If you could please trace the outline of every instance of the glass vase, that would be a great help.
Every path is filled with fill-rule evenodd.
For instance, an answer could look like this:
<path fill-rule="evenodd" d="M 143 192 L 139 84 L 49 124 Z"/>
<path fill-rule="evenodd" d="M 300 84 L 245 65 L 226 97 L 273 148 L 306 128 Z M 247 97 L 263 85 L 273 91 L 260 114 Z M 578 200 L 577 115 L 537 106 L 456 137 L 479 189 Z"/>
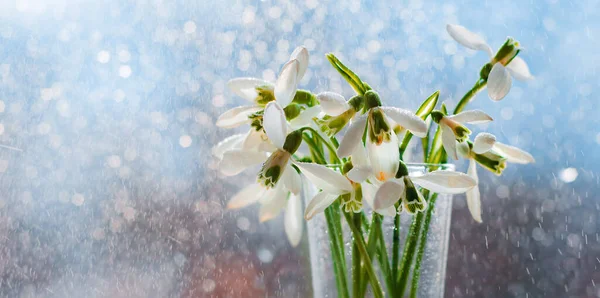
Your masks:
<path fill-rule="evenodd" d="M 450 222 L 452 209 L 452 195 L 444 194 L 438 194 L 434 204 L 430 204 L 428 208 L 434 208 L 427 236 L 427 240 L 421 264 L 420 277 L 416 297 L 443 297 L 444 293 Z M 311 265 L 313 297 L 339 297 L 337 289 L 329 236 L 326 220 L 322 214 L 311 219 L 307 224 Z M 342 227 L 344 236 L 346 265 L 347 269 L 346 276 L 348 287 L 352 288 L 352 279 L 350 270 L 352 261 L 352 252 L 351 232 L 346 222 L 342 221 Z M 399 256 L 402 257 L 409 229 L 415 215 L 402 212 L 400 216 L 400 237 Z M 454 170 L 454 166 L 450 164 L 407 164 L 411 175 L 424 173 L 437 169 Z M 394 227 L 394 217 L 384 217 L 382 227 L 388 256 L 392 256 L 392 243 Z M 386 297 L 391 297 L 390 293 L 386 292 L 379 264 L 373 259 L 374 268 L 383 288 Z M 408 297 L 411 291 L 412 267 L 407 286 L 403 296 Z M 312 198 L 316 190 L 306 190 L 305 204 Z M 373 297 L 370 285 L 364 297 Z M 371 219 L 372 211 L 368 209 L 364 211 L 367 217 Z"/>

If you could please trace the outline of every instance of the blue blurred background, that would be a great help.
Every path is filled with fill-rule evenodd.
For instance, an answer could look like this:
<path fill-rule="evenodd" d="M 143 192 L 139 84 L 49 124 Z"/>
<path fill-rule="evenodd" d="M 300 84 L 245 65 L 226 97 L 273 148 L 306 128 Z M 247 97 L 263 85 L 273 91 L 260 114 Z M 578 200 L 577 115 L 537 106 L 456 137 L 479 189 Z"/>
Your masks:
<path fill-rule="evenodd" d="M 213 126 L 218 114 L 244 102 L 225 87 L 226 80 L 240 76 L 254 76 L 272 80 L 296 45 L 305 45 L 311 53 L 310 67 L 300 86 L 317 92 L 331 90 L 350 97 L 353 93 L 323 58 L 325 53 L 333 51 L 381 94 L 387 104 L 413 109 L 434 90 L 441 90 L 441 99 L 451 106 L 472 86 L 488 56 L 462 48 L 445 33 L 446 23 L 457 23 L 481 34 L 496 49 L 509 34 L 519 40 L 525 49 L 522 53 L 536 79 L 529 83 L 515 82 L 509 96 L 495 104 L 482 92 L 471 106 L 485 110 L 497 120 L 484 128 L 509 143 L 531 152 L 538 162 L 527 166 L 511 165 L 501 178 L 480 170 L 484 224 L 476 224 L 469 216 L 463 196 L 455 196 L 446 288 L 446 297 L 600 297 L 599 181 L 599 104 L 594 92 L 598 84 L 600 1 L 533 1 L 226 1 L 6 0 L 0 2 L 0 145 L 0 297 L 221 297 L 306 296 L 311 294 L 306 235 L 298 249 L 289 247 L 282 228 L 282 218 L 259 225 L 256 206 L 233 212 L 224 209 L 226 199 L 254 176 L 247 172 L 239 179 L 224 179 L 218 175 L 209 148 L 230 132 Z"/>

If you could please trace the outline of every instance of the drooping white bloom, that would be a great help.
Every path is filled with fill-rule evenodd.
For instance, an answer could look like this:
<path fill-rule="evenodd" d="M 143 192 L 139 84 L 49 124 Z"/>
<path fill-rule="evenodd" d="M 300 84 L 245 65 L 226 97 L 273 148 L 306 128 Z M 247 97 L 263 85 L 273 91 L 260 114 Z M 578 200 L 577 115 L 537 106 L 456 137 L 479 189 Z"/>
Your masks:
<path fill-rule="evenodd" d="M 518 80 L 524 81 L 534 79 L 525 61 L 516 55 L 520 50 L 519 43 L 513 39 L 509 37 L 506 43 L 500 49 L 496 55 L 494 55 L 492 49 L 485 41 L 482 37 L 459 25 L 448 24 L 446 28 L 450 36 L 456 41 L 467 48 L 486 52 L 490 56 L 490 60 L 491 69 L 487 78 L 487 82 L 488 94 L 491 99 L 497 101 L 505 97 L 511 87 L 512 82 L 511 75 Z"/>
<path fill-rule="evenodd" d="M 460 144 L 458 151 L 466 158 L 469 159 L 469 165 L 467 173 L 473 179 L 478 182 L 478 176 L 476 168 L 477 163 L 498 175 L 501 173 L 506 166 L 506 162 L 525 164 L 536 162 L 532 155 L 518 148 L 501 143 L 496 141 L 496 137 L 488 133 L 480 133 L 475 138 L 472 147 L 465 143 Z M 466 192 L 467 206 L 474 220 L 480 223 L 482 222 L 482 214 L 480 194 L 478 186 Z"/>
<path fill-rule="evenodd" d="M 458 159 L 456 151 L 456 142 L 461 143 L 468 139 L 471 131 L 463 125 L 463 123 L 472 124 L 482 124 L 493 120 L 491 117 L 482 111 L 478 110 L 472 110 L 459 113 L 455 115 L 447 116 L 439 112 L 432 113 L 440 127 L 442 135 L 442 144 L 447 154 L 454 159 Z"/>
<path fill-rule="evenodd" d="M 375 107 L 370 109 L 366 114 L 356 117 L 352 122 L 349 127 L 341 142 L 337 152 L 340 157 L 347 157 L 355 151 L 357 146 L 362 146 L 362 135 L 367 128 L 367 136 L 366 145 L 368 157 L 370 161 L 374 176 L 380 181 L 384 181 L 394 176 L 398 168 L 399 158 L 399 141 L 397 136 L 391 127 L 389 119 L 405 128 L 418 137 L 426 136 L 427 126 L 423 120 L 413 113 L 409 111 L 397 108 L 389 107 Z"/>
<path fill-rule="evenodd" d="M 312 164 L 296 163 L 303 173 L 314 185 L 322 190 L 309 203 L 305 211 L 305 217 L 308 221 L 316 214 L 322 212 L 339 197 L 341 197 L 341 205 L 348 211 L 352 211 L 357 212 L 362 209 L 362 201 L 366 202 L 368 206 L 378 213 L 385 216 L 393 216 L 397 213 L 394 206 L 379 209 L 374 207 L 374 200 L 378 187 L 381 183 L 374 178 L 372 168 L 364 147 L 362 146 L 357 146 L 351 158 L 352 162 L 352 169 L 344 175 L 322 165 Z"/>
<path fill-rule="evenodd" d="M 217 127 L 230 128 L 249 123 L 253 120 L 249 116 L 263 109 L 270 102 L 277 101 L 281 107 L 285 107 L 291 103 L 296 93 L 297 84 L 303 76 L 308 66 L 308 51 L 303 47 L 297 47 L 291 55 L 289 60 L 283 67 L 275 83 L 256 78 L 238 78 L 230 80 L 227 84 L 230 89 L 237 95 L 253 103 L 250 105 L 236 107 L 225 112 L 219 117 L 216 123 Z"/>
<path fill-rule="evenodd" d="M 283 145 L 282 135 L 276 135 L 274 130 L 268 131 L 267 126 L 272 126 L 268 129 L 272 129 L 275 125 L 280 132 L 280 127 L 287 126 L 284 108 L 292 102 L 297 91 L 297 84 L 302 78 L 308 65 L 308 51 L 303 47 L 298 47 L 292 54 L 289 61 L 283 67 L 280 73 L 274 88 L 274 92 L 275 100 L 268 103 L 265 109 L 263 117 L 263 124 L 267 135 L 276 146 Z"/>
<path fill-rule="evenodd" d="M 393 206 L 397 202 L 401 200 L 403 209 L 410 213 L 414 213 L 426 210 L 427 204 L 420 191 L 413 185 L 416 184 L 435 193 L 459 194 L 467 192 L 476 186 L 477 182 L 466 174 L 454 171 L 440 170 L 426 173 L 421 175 L 420 173 L 409 173 L 398 178 L 391 179 L 383 183 L 376 192 L 374 203 L 374 207 L 379 209 Z"/>

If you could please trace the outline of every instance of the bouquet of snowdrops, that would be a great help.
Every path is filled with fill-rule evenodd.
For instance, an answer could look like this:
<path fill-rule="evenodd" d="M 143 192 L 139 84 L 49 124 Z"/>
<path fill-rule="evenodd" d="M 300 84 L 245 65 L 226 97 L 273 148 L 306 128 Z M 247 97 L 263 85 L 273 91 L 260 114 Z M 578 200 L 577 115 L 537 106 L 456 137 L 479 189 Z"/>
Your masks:
<path fill-rule="evenodd" d="M 233 108 L 220 116 L 216 124 L 223 129 L 249 125 L 248 132 L 228 137 L 213 148 L 214 155 L 220 160 L 219 169 L 225 176 L 233 176 L 254 165 L 261 165 L 256 182 L 244 188 L 229 200 L 228 208 L 240 208 L 256 202 L 260 203 L 260 222 L 272 219 L 285 209 L 285 231 L 291 245 L 296 246 L 302 237 L 303 222 L 323 213 L 326 218 L 338 293 L 340 297 L 363 297 L 369 284 L 375 297 L 403 297 L 411 276 L 411 296 L 415 296 L 419 281 L 419 270 L 433 209 L 438 193 L 466 193 L 468 208 L 475 221 L 482 222 L 481 207 L 476 168 L 477 164 L 500 176 L 508 162 L 525 164 L 535 161 L 531 155 L 517 148 L 498 142 L 493 134 L 481 133 L 471 140 L 468 125 L 490 122 L 492 118 L 481 110 L 465 110 L 468 104 L 486 85 L 490 99 L 500 101 L 510 90 L 512 77 L 524 81 L 532 78 L 526 63 L 519 56 L 519 42 L 509 37 L 495 54 L 481 37 L 458 25 L 448 25 L 447 30 L 451 37 L 467 48 L 487 52 L 491 59 L 481 69 L 474 85 L 451 111 L 445 104 L 438 105 L 439 91 L 433 92 L 415 112 L 386 105 L 374 88 L 332 54 L 327 55 L 328 61 L 350 85 L 356 94 L 347 100 L 342 95 L 331 92 L 314 93 L 296 88 L 309 64 L 309 53 L 303 46 L 295 49 L 274 83 L 255 78 L 237 78 L 228 82 L 228 87 L 237 95 L 249 101 L 249 105 Z M 410 141 L 421 141 L 424 163 L 436 165 L 462 157 L 470 160 L 467 173 L 437 169 L 420 175 L 409 174 L 403 155 Z M 348 287 L 342 228 L 344 220 L 352 232 L 352 288 Z M 389 257 L 381 230 L 383 216 L 394 217 L 392 252 Z M 400 253 L 399 216 L 404 212 L 414 215 L 408 236 Z M 300 197 L 304 183 L 311 183 L 320 190 L 304 208 Z M 379 262 L 382 283 L 374 269 L 374 262 Z"/>

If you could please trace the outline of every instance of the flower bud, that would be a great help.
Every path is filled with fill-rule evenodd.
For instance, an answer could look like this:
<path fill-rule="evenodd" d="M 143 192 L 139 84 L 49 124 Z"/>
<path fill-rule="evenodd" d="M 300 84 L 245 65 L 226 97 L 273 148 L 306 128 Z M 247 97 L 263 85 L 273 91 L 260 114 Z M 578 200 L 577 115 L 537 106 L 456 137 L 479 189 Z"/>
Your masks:
<path fill-rule="evenodd" d="M 278 149 L 264 162 L 260 171 L 259 172 L 257 182 L 267 188 L 273 188 L 279 180 L 291 156 L 290 153 L 282 149 Z"/>

